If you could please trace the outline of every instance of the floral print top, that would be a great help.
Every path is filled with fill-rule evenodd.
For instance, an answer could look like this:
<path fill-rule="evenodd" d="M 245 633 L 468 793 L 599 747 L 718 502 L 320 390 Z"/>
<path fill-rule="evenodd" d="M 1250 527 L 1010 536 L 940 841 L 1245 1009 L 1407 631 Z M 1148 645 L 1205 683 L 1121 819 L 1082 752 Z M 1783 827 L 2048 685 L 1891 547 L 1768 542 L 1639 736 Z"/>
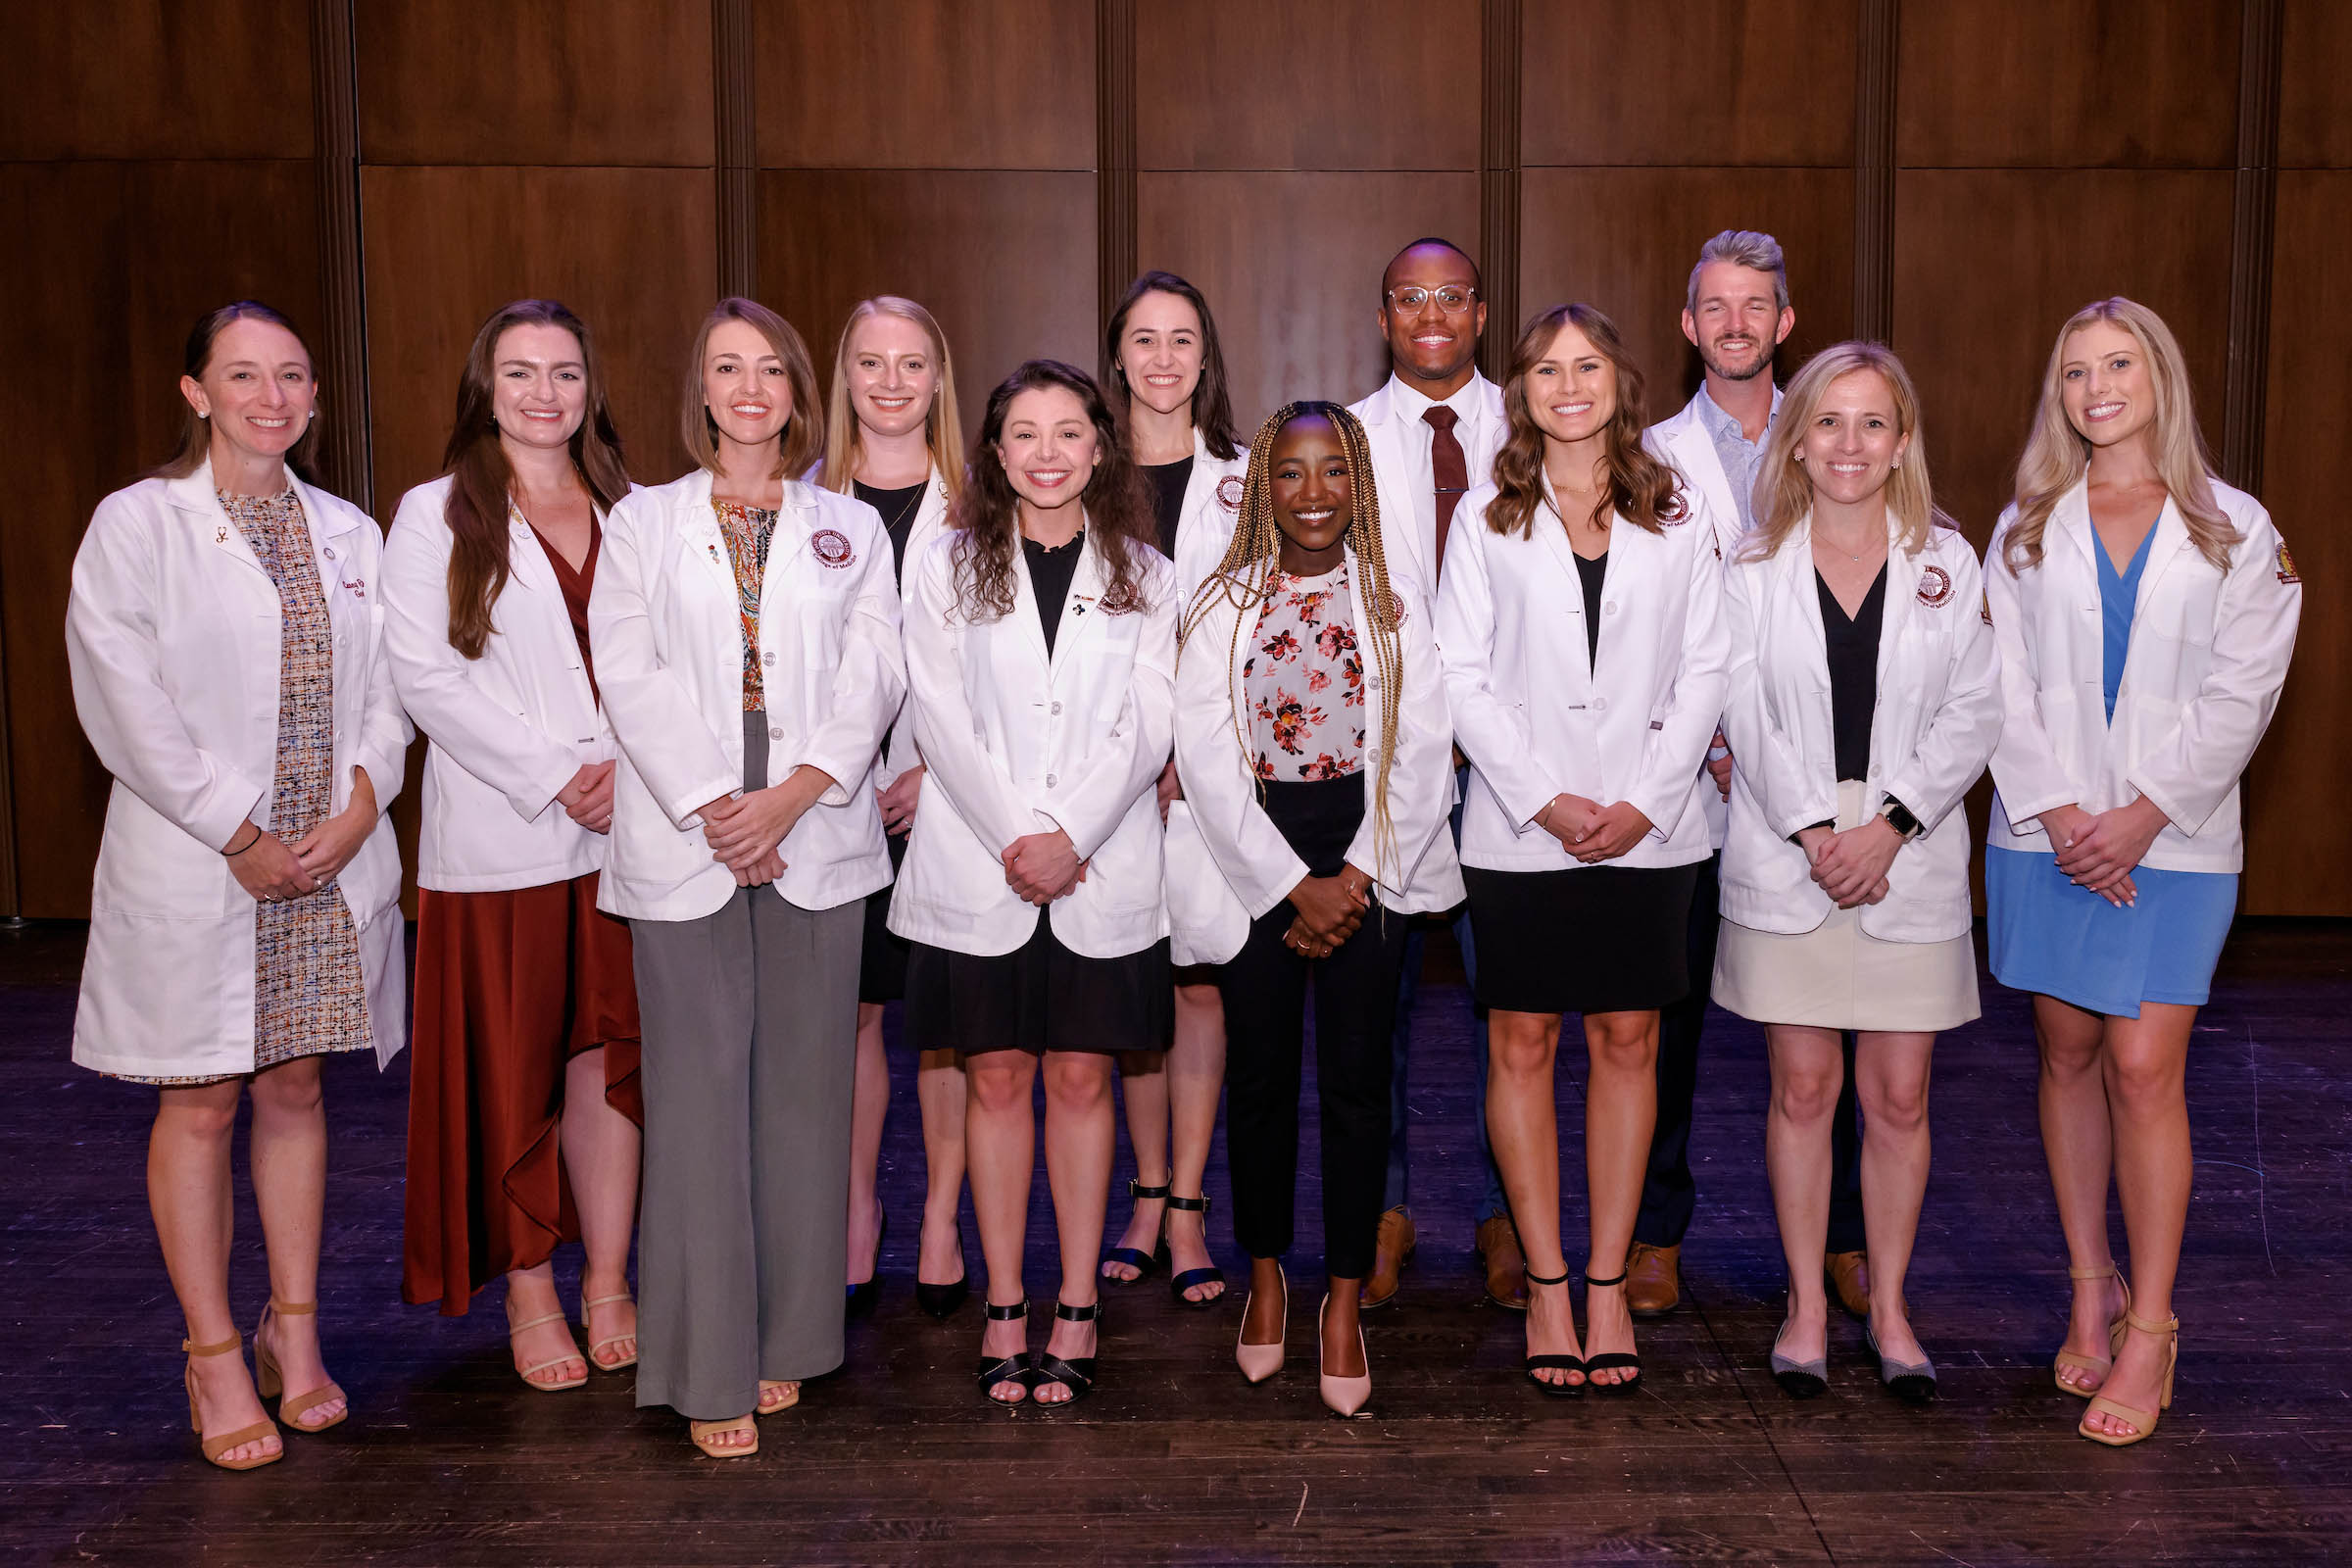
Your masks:
<path fill-rule="evenodd" d="M 1356 773 L 1362 765 L 1366 729 L 1365 679 L 1353 619 L 1354 601 L 1346 561 L 1329 572 L 1308 578 L 1274 571 L 1242 669 L 1257 778 L 1269 781 L 1322 781 Z"/>
<path fill-rule="evenodd" d="M 760 651 L 760 615 L 764 569 L 779 511 L 714 499 L 712 504 L 729 556 L 737 587 L 743 646 L 743 710 L 763 712 L 765 705 Z"/>

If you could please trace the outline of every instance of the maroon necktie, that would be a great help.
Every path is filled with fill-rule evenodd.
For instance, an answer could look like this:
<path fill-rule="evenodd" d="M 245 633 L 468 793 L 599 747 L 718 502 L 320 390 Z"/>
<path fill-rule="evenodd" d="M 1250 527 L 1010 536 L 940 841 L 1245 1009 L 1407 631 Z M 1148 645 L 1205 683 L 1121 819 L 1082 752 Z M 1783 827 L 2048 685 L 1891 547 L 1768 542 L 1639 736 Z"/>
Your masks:
<path fill-rule="evenodd" d="M 1453 432 L 1459 416 L 1451 408 L 1440 404 L 1427 410 L 1421 418 L 1433 428 L 1432 465 L 1436 517 L 1434 575 L 1442 574 L 1446 539 L 1452 514 L 1469 486 L 1465 453 Z"/>

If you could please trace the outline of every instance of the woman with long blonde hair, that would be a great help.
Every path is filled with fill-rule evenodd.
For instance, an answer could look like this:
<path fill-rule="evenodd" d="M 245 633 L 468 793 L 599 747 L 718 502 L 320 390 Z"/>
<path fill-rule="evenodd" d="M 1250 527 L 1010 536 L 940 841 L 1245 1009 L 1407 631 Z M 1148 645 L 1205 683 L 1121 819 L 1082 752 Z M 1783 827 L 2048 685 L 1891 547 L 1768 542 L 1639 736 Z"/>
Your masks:
<path fill-rule="evenodd" d="M 2074 1283 L 2069 1331 L 2052 1371 L 2061 1392 L 2092 1400 L 2078 1431 L 2109 1446 L 2145 1439 L 2171 1401 L 2179 1326 L 2171 1305 L 2192 1177 L 2183 1076 L 2191 1031 L 2233 914 L 2242 854 L 2238 782 L 2275 710 L 2292 651 L 2303 597 L 2292 560 L 2262 505 L 2215 477 L 2198 432 L 2185 361 L 2169 327 L 2147 307 L 2120 296 L 2087 305 L 2063 323 L 2049 358 L 2015 494 L 1985 555 L 1985 612 L 1999 647 L 2004 725 L 1991 764 L 1997 787 L 1986 853 L 1990 966 L 2000 983 L 2032 993 L 2041 1056 L 2039 1115 Z M 2111 1172 L 2121 1200 L 2132 1263 L 2128 1282 L 2109 1246 L 2106 1198 Z"/>
<path fill-rule="evenodd" d="M 1462 887 L 1448 833 L 1450 739 L 1430 612 L 1409 581 L 1390 575 L 1372 468 L 1361 422 L 1335 403 L 1292 403 L 1263 423 L 1252 446 L 1236 528 L 1222 562 L 1200 586 L 1185 615 L 1178 662 L 1175 753 L 1193 816 L 1218 876 L 1200 925 L 1203 956 L 1215 962 L 1227 1028 L 1228 1145 L 1236 1238 L 1252 1262 L 1236 1360 L 1252 1384 L 1272 1376 L 1283 1363 L 1288 1293 L 1281 1262 L 1292 1242 L 1306 986 L 1314 978 L 1327 1295 L 1318 1317 L 1322 1398 L 1337 1414 L 1351 1415 L 1368 1399 L 1371 1380 L 1358 1319 L 1361 1282 L 1372 1269 L 1388 1153 L 1388 1104 L 1395 1002 L 1409 914 L 1452 907 Z"/>
<path fill-rule="evenodd" d="M 1623 1286 L 1654 1121 L 1660 1010 L 1689 993 L 1688 918 L 1710 838 L 1699 795 L 1703 760 L 1723 710 L 1724 658 L 1716 534 L 1672 469 L 1643 447 L 1642 379 L 1606 316 L 1587 304 L 1560 304 L 1534 318 L 1516 343 L 1503 394 L 1507 432 L 1491 484 L 1472 490 L 1447 540 L 1437 619 L 1454 729 L 1472 767 L 1463 812 L 1461 857 L 1479 963 L 1475 991 L 1489 1011 L 1486 1121 L 1529 1267 L 1526 1376 L 1545 1395 L 1632 1394 L 1642 1373 Z M 1591 1217 L 1586 1285 L 1590 1358 L 1579 1353 L 1559 1227 L 1559 1161 L 1554 1082 L 1562 1017 L 1578 1013 L 1590 1062 L 1586 1149 Z"/>
<path fill-rule="evenodd" d="M 962 439 L 949 347 L 939 323 L 920 303 L 883 294 L 853 307 L 840 337 L 831 384 L 820 484 L 874 507 L 891 544 L 895 575 L 903 587 L 906 565 L 941 529 L 963 481 Z M 888 1222 L 875 1187 L 890 1088 L 883 1037 L 884 1004 L 904 998 L 907 944 L 887 929 L 891 887 L 868 896 L 860 971 L 848 1228 L 848 1310 L 853 1317 L 870 1311 L 878 1296 L 878 1256 Z M 968 1294 L 957 1211 L 964 1178 L 965 1083 L 961 1062 L 952 1051 L 918 1053 L 916 1089 L 928 1181 L 914 1275 L 917 1303 L 937 1319 L 952 1315 Z M 886 737 L 875 779 L 894 877 L 905 857 L 925 771 L 904 717 Z"/>
<path fill-rule="evenodd" d="M 1722 871 L 1722 922 L 1712 992 L 1717 1004 L 1765 1025 L 1772 1080 L 1765 1153 L 1788 1274 L 1788 1311 L 1769 1358 L 1776 1381 L 1792 1398 L 1816 1396 L 1826 1387 L 1829 1306 L 1822 1266 L 1831 1198 L 1834 1113 L 1845 1084 L 1842 1033 L 1854 1032 L 1854 1086 L 1865 1115 L 1860 1183 L 1870 1263 L 1868 1337 L 1884 1385 L 1910 1403 L 1935 1396 L 1936 1369 L 1909 1325 L 1903 1288 L 1930 1168 L 1927 1094 L 1936 1033 L 1979 1016 L 1963 796 L 1983 771 L 2000 723 L 1994 659 L 1972 549 L 1935 509 L 1917 396 L 1903 365 L 1882 345 L 1844 342 L 1820 353 L 1790 382 L 1759 466 L 1752 530 L 1733 555 L 1723 594 L 1733 652 L 1724 728 L 1736 759 Z"/>

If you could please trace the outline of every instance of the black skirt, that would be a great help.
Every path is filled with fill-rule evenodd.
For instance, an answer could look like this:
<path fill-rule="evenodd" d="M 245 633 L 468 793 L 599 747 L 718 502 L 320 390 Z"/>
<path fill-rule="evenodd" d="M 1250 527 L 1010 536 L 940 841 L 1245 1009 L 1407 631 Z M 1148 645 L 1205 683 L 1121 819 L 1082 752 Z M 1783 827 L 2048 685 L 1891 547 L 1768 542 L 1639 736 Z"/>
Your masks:
<path fill-rule="evenodd" d="M 1546 871 L 1505 871 L 1469 867 L 1463 869 L 1477 958 L 1476 998 L 1489 1008 L 1533 1013 L 1584 1013 L 1658 1009 L 1690 993 L 1687 927 L 1700 865 L 1650 868 L 1604 865 Z"/>
<path fill-rule="evenodd" d="M 1049 1051 L 1111 1054 L 1167 1049 L 1173 1026 L 1173 976 L 1170 940 L 1164 938 L 1139 952 L 1108 958 L 1088 957 L 1072 952 L 1054 935 L 1050 914 L 1041 914 L 1033 937 L 1011 954 L 982 957 L 919 943 L 910 944 L 906 979 L 906 1039 L 918 1051 L 952 1050 L 968 1054 L 1010 1049 L 1037 1054 Z"/>
<path fill-rule="evenodd" d="M 890 931 L 886 922 L 895 889 L 895 882 L 869 895 L 866 900 L 860 965 L 858 1000 L 862 1004 L 883 1004 L 905 998 L 909 942 Z M 895 877 L 906 856 L 908 835 L 891 834 L 885 837 Z"/>

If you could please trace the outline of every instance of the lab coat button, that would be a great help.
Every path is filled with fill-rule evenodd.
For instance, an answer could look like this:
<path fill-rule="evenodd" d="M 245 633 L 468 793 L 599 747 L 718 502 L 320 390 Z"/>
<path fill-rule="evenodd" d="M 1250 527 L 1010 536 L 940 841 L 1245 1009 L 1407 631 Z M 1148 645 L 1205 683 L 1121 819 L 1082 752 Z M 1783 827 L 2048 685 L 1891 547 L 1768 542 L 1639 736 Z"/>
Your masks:
<path fill-rule="evenodd" d="M 1050 789 L 1057 787 L 1057 776 L 1054 774 L 1049 774 L 1046 779 L 1047 787 Z"/>
<path fill-rule="evenodd" d="M 334 548 L 330 546 L 324 548 L 322 553 L 325 559 L 331 561 L 336 559 Z"/>
<path fill-rule="evenodd" d="M 783 732 L 780 727 L 772 727 L 769 731 L 769 739 L 772 741 L 779 741 L 783 739 Z"/>
<path fill-rule="evenodd" d="M 1596 697 L 1592 705 L 1595 710 L 1605 710 L 1609 705 L 1605 697 Z"/>
<path fill-rule="evenodd" d="M 1618 612 L 1618 606 L 1616 602 L 1611 601 L 1604 604 L 1604 613 L 1608 615 L 1615 615 Z"/>
<path fill-rule="evenodd" d="M 776 655 L 771 651 L 762 653 L 762 663 L 772 666 L 776 661 Z"/>
<path fill-rule="evenodd" d="M 1062 704 L 1058 702 L 1054 702 L 1052 706 L 1051 710 L 1054 715 L 1058 716 L 1062 711 Z"/>

